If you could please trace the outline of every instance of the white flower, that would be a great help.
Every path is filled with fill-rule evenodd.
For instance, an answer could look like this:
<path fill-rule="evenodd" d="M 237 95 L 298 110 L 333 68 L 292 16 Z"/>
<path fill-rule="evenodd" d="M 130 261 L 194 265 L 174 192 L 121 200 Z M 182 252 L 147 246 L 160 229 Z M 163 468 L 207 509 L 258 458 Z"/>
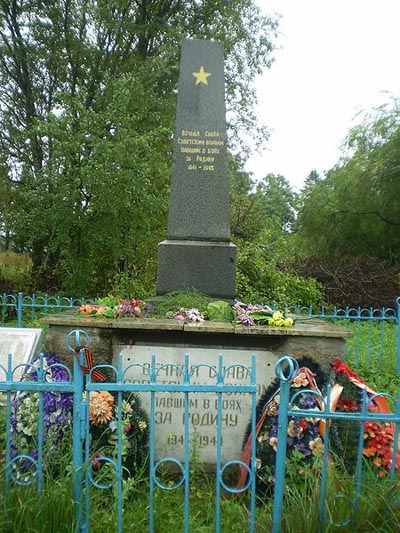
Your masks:
<path fill-rule="evenodd" d="M 195 321 L 200 322 L 204 321 L 204 317 L 202 313 L 196 308 L 191 308 L 187 310 L 186 315 L 189 319 Z"/>

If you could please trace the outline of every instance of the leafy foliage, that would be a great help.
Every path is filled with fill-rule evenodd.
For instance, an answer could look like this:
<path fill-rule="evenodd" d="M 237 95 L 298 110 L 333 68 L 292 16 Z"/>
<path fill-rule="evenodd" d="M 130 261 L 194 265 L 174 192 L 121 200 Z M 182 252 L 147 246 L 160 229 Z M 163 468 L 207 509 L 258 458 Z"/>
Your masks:
<path fill-rule="evenodd" d="M 30 256 L 26 254 L 19 254 L 9 251 L 0 252 L 0 292 L 9 293 L 20 291 L 30 291 L 30 286 L 32 263 Z"/>
<path fill-rule="evenodd" d="M 314 255 L 337 258 L 344 255 L 354 257 L 371 256 L 399 265 L 400 259 L 400 221 L 398 215 L 398 206 L 400 202 L 400 149 L 400 112 L 398 100 L 393 100 L 390 105 L 383 106 L 364 118 L 364 122 L 351 130 L 347 139 L 347 151 L 338 165 L 328 172 L 325 179 L 309 180 L 302 194 L 297 226 L 299 246 Z"/>
<path fill-rule="evenodd" d="M 257 184 L 252 180 L 250 175 L 244 171 L 242 162 L 237 158 L 232 158 L 229 163 L 231 186 L 231 222 L 232 238 L 238 247 L 237 270 L 237 288 L 238 298 L 246 302 L 286 305 L 302 304 L 307 305 L 318 304 L 321 300 L 321 291 L 319 285 L 314 279 L 303 277 L 297 273 L 292 261 L 294 254 L 292 229 L 295 219 L 295 211 L 297 204 L 297 196 L 283 176 L 270 174 Z"/>
<path fill-rule="evenodd" d="M 242 300 L 250 302 L 261 302 L 271 305 L 275 304 L 279 306 L 303 304 L 304 305 L 318 305 L 321 301 L 322 295 L 320 285 L 312 278 L 299 277 L 294 268 L 282 270 L 278 261 L 268 254 L 268 246 L 274 243 L 243 243 L 239 249 L 238 256 L 237 291 Z"/>

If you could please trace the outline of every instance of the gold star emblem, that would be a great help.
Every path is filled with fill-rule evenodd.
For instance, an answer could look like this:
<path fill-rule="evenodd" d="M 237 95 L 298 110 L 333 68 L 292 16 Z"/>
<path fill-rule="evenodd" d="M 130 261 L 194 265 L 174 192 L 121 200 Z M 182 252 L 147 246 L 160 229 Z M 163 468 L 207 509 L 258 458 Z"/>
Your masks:
<path fill-rule="evenodd" d="M 200 66 L 200 68 L 198 72 L 193 72 L 192 74 L 196 79 L 195 85 L 197 85 L 201 83 L 203 83 L 208 86 L 208 82 L 207 78 L 213 74 L 205 71 L 203 66 Z"/>

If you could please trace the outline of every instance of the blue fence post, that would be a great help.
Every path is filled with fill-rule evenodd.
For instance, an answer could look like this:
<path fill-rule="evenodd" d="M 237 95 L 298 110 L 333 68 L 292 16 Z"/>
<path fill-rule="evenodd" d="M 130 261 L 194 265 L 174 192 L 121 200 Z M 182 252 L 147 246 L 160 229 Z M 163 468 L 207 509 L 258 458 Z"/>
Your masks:
<path fill-rule="evenodd" d="M 286 452 L 287 454 L 287 437 L 288 415 L 290 391 L 290 382 L 298 368 L 298 364 L 296 360 L 290 357 L 286 356 L 281 358 L 276 362 L 275 369 L 276 374 L 280 381 L 279 405 L 278 420 L 277 449 L 275 468 L 275 486 L 273 506 L 272 529 L 272 533 L 280 533 L 283 505 L 285 482 Z M 287 375 L 285 373 L 284 363 L 288 364 Z"/>
<path fill-rule="evenodd" d="M 23 294 L 22 292 L 18 292 L 17 307 L 17 324 L 20 329 L 22 326 L 22 308 Z"/>
<path fill-rule="evenodd" d="M 83 412 L 82 406 L 83 384 L 83 375 L 76 357 L 74 357 L 74 374 L 73 372 L 74 385 L 73 427 L 73 480 L 74 502 L 76 513 L 76 520 L 78 531 L 82 531 L 82 449 L 82 437 L 81 424 Z"/>
<path fill-rule="evenodd" d="M 400 374 L 400 297 L 398 297 L 397 300 L 397 349 L 396 353 L 397 357 L 397 362 L 396 369 L 398 374 Z"/>
<path fill-rule="evenodd" d="M 75 346 L 81 346 L 81 334 L 89 341 L 87 334 L 81 330 L 73 330 L 67 335 L 66 344 L 73 357 L 73 381 L 74 385 L 73 410 L 73 454 L 72 458 L 73 464 L 73 486 L 76 526 L 79 533 L 85 530 L 85 526 L 83 525 L 82 512 L 83 505 L 82 500 L 82 488 L 83 474 L 82 470 L 83 458 L 83 442 L 85 435 L 85 429 L 84 425 L 86 412 L 83 400 L 84 380 L 83 373 L 80 367 L 80 363 L 83 363 L 83 350 L 80 351 L 80 361 L 75 355 Z"/>

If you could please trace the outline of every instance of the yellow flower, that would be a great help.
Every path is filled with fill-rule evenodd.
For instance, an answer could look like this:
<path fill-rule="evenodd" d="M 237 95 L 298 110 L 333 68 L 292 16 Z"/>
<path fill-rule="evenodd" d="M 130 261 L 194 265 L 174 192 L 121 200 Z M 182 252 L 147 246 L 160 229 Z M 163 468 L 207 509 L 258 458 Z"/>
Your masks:
<path fill-rule="evenodd" d="M 147 428 L 147 423 L 145 421 L 141 420 L 138 423 L 139 428 L 142 432 L 143 431 Z"/>
<path fill-rule="evenodd" d="M 112 408 L 114 404 L 114 398 L 109 392 L 105 391 L 95 391 L 90 393 L 89 408 L 89 419 L 93 424 L 97 426 L 101 424 L 107 423 L 112 417 Z"/>
<path fill-rule="evenodd" d="M 303 372 L 299 372 L 297 376 L 292 380 L 292 386 L 295 387 L 305 387 L 310 384 L 309 383 L 307 379 L 306 374 Z"/>

